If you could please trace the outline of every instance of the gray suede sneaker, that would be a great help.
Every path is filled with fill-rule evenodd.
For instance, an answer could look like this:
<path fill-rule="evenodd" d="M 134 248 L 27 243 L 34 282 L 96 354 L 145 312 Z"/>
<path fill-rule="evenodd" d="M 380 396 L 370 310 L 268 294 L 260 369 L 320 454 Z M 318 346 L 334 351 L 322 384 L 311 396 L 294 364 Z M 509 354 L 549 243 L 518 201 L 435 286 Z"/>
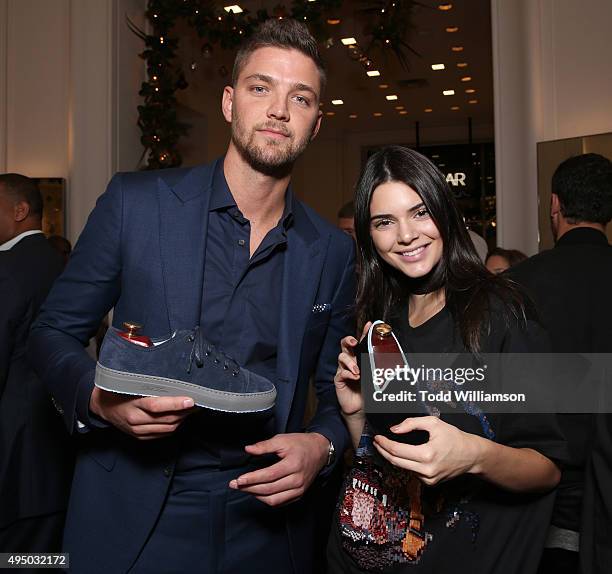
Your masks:
<path fill-rule="evenodd" d="M 214 410 L 235 413 L 260 412 L 271 408 L 275 405 L 276 389 L 271 381 L 241 367 L 233 360 L 204 339 L 199 328 L 177 332 L 168 340 L 146 347 L 135 344 L 118 335 L 119 330 L 110 326 L 103 342 L 95 374 L 95 386 L 105 390 L 125 394 L 141 396 L 186 396 L 192 398 L 196 405 Z"/>

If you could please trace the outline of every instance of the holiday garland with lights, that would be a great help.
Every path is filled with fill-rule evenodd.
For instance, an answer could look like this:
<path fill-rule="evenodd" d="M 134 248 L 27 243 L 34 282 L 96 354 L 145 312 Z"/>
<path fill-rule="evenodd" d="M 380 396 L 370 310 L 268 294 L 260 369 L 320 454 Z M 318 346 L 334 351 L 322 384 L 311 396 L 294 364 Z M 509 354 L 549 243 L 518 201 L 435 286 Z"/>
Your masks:
<path fill-rule="evenodd" d="M 138 108 L 138 122 L 147 170 L 180 166 L 182 159 L 177 148 L 179 140 L 188 133 L 189 125 L 178 121 L 176 91 L 187 88 L 188 83 L 180 63 L 176 61 L 178 39 L 172 36 L 172 31 L 178 19 L 185 19 L 203 41 L 202 53 L 210 53 L 214 46 L 234 50 L 251 34 L 256 26 L 268 19 L 290 17 L 305 22 L 318 41 L 328 46 L 334 41 L 329 36 L 329 27 L 340 22 L 339 12 L 344 2 L 340 0 L 293 0 L 289 8 L 279 3 L 271 12 L 260 10 L 254 15 L 247 11 L 236 13 L 226 11 L 212 0 L 149 0 L 145 16 L 151 28 L 149 35 L 128 21 L 128 26 L 145 43 L 145 49 L 140 55 L 146 62 L 148 79 L 142 83 L 139 93 L 144 101 Z M 369 55 L 376 48 L 394 53 L 405 68 L 408 63 L 406 50 L 415 53 L 406 41 L 414 6 L 424 6 L 415 0 L 372 0 L 361 2 L 359 10 L 368 19 L 363 34 L 369 45 L 363 51 L 357 46 L 352 46 L 349 55 L 367 69 L 373 65 Z"/>

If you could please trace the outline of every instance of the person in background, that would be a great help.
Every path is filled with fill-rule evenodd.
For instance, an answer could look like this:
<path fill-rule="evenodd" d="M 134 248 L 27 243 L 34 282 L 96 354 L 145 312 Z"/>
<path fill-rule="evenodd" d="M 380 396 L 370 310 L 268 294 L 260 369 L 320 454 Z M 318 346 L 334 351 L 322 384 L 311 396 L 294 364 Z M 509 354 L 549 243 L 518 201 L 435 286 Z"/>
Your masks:
<path fill-rule="evenodd" d="M 513 249 L 512 250 L 496 247 L 487 254 L 485 264 L 490 273 L 499 274 L 525 260 L 527 257 L 523 252 Z"/>
<path fill-rule="evenodd" d="M 52 235 L 47 238 L 52 247 L 58 251 L 62 257 L 64 262 L 64 267 L 67 263 L 72 250 L 72 246 L 69 240 L 62 236 L 56 235 Z"/>
<path fill-rule="evenodd" d="M 0 174 L 0 552 L 59 552 L 72 474 L 73 452 L 70 438 L 52 404 L 49 394 L 26 360 L 26 347 L 30 329 L 49 290 L 63 267 L 61 257 L 48 243 L 41 230 L 43 205 L 40 192 L 34 180 L 19 174 Z"/>
<path fill-rule="evenodd" d="M 343 231 L 355 239 L 355 230 L 354 217 L 355 213 L 354 206 L 354 201 L 350 201 L 343 205 L 338 212 L 337 217 L 337 226 Z"/>
<path fill-rule="evenodd" d="M 559 353 L 612 353 L 612 249 L 605 234 L 606 226 L 612 218 L 612 162 L 601 155 L 591 153 L 573 157 L 561 163 L 553 175 L 550 217 L 555 244 L 554 248 L 537 254 L 509 270 L 509 276 L 524 287 L 535 303 L 541 320 L 550 335 L 553 351 Z M 544 554 L 539 574 L 573 574 L 579 571 L 579 550 L 584 574 L 610 572 L 612 563 L 612 416 L 583 414 L 561 414 L 559 420 L 569 445 L 570 459 L 563 470 Z M 596 433 L 591 434 L 595 422 Z"/>

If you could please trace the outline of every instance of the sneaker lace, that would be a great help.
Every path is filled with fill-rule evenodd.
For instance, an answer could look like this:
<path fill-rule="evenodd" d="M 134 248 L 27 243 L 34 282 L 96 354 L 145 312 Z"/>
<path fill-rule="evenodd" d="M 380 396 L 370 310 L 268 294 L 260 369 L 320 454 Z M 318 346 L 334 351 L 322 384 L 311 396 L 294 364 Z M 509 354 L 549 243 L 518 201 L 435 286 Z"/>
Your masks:
<path fill-rule="evenodd" d="M 214 364 L 223 364 L 224 371 L 231 367 L 233 376 L 238 376 L 240 369 L 239 364 L 232 358 L 205 340 L 198 325 L 191 334 L 187 337 L 187 341 L 193 343 L 189 357 L 187 372 L 191 373 L 194 361 L 197 368 L 201 368 L 204 363 L 204 357 L 213 356 Z"/>

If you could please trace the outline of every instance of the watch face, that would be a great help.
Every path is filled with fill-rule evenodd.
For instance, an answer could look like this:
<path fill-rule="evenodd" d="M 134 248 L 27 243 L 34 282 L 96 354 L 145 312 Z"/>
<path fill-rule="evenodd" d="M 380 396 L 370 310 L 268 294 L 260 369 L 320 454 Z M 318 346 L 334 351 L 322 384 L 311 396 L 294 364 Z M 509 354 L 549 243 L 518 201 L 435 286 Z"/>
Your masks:
<path fill-rule="evenodd" d="M 331 465 L 335 460 L 336 456 L 335 455 L 335 448 L 332 442 L 330 440 L 330 444 L 328 452 L 327 466 Z"/>

